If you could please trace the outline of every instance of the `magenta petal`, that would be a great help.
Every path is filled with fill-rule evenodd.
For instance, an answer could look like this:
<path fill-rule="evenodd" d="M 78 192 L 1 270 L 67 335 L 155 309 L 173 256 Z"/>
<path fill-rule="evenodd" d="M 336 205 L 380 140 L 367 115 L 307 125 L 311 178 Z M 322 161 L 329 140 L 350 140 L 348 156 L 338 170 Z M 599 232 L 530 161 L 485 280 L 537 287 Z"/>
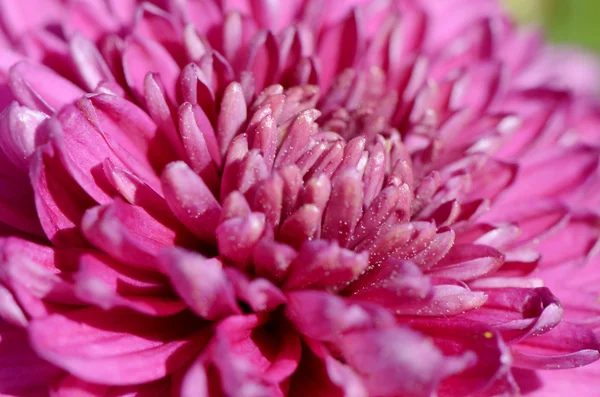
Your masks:
<path fill-rule="evenodd" d="M 171 248 L 162 252 L 160 258 L 161 270 L 168 275 L 175 289 L 179 295 L 195 313 L 202 317 L 213 320 L 235 313 L 240 313 L 237 305 L 233 288 L 229 281 L 220 261 L 215 258 L 207 259 L 200 255 L 176 248 Z"/>
<path fill-rule="evenodd" d="M 181 222 L 188 227 L 190 231 L 199 238 L 206 241 L 212 241 L 221 215 L 221 207 L 203 180 L 183 162 L 175 162 L 168 165 L 161 176 L 165 198 L 170 208 Z"/>
<path fill-rule="evenodd" d="M 24 327 L 28 324 L 28 320 L 23 311 L 17 302 L 11 291 L 9 290 L 0 283 L 0 319 L 15 327 Z"/>
<path fill-rule="evenodd" d="M 164 318 L 148 317 L 124 311 L 112 312 L 104 312 L 99 309 L 94 308 L 74 311 L 66 315 L 55 314 L 32 322 L 28 330 L 32 347 L 40 356 L 80 378 L 89 382 L 113 385 L 125 385 L 143 383 L 162 378 L 184 365 L 193 357 L 204 344 L 208 335 L 206 331 L 192 326 L 195 321 L 187 314 Z M 58 335 L 53 331 L 58 329 L 62 330 Z"/>
<path fill-rule="evenodd" d="M 561 322 L 551 331 L 535 338 L 531 338 L 512 347 L 515 366 L 520 368 L 543 369 L 566 369 L 589 364 L 600 358 L 600 343 L 597 337 L 593 332 L 586 328 L 566 322 Z"/>

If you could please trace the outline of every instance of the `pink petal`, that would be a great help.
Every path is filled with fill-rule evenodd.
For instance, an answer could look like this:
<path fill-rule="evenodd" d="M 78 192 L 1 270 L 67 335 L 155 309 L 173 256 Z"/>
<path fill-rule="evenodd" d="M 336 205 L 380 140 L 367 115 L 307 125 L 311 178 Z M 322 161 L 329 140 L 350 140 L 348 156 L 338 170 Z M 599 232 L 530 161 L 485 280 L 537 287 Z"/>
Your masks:
<path fill-rule="evenodd" d="M 28 396 L 43 395 L 47 392 L 48 385 L 57 380 L 61 375 L 61 370 L 38 357 L 31 348 L 28 341 L 27 334 L 23 329 L 13 327 L 0 320 L 0 394 L 6 395 L 8 394 L 18 396 L 24 395 Z"/>
<path fill-rule="evenodd" d="M 165 84 L 169 99 L 175 103 L 175 88 L 176 80 L 180 72 L 180 69 L 171 56 L 162 46 L 155 41 L 137 36 L 130 36 L 126 42 L 123 52 L 123 61 L 125 78 L 129 87 L 133 90 L 138 100 L 143 101 L 143 94 L 144 80 L 148 72 L 158 73 Z"/>
<path fill-rule="evenodd" d="M 147 317 L 132 312 L 120 311 L 104 312 L 99 309 L 92 308 L 74 311 L 66 315 L 55 314 L 32 322 L 28 330 L 32 347 L 40 356 L 86 381 L 110 385 L 125 385 L 143 383 L 163 378 L 187 363 L 203 346 L 208 335 L 201 322 L 194 321 L 189 315 L 184 313 L 173 317 Z M 54 330 L 61 330 L 58 335 Z"/>
<path fill-rule="evenodd" d="M 335 242 L 331 243 L 323 240 L 317 240 L 315 241 L 307 241 L 301 247 L 297 257 L 291 265 L 290 269 L 283 287 L 287 290 L 293 289 L 318 288 L 338 288 L 352 281 L 360 275 L 368 266 L 368 252 L 358 253 L 342 248 Z"/>
<path fill-rule="evenodd" d="M 488 246 L 472 244 L 456 244 L 441 261 L 428 271 L 430 275 L 435 276 L 453 278 L 460 280 L 471 280 L 490 273 L 497 269 L 503 264 L 504 256 L 498 251 Z"/>
<path fill-rule="evenodd" d="M 179 295 L 187 304 L 192 311 L 202 317 L 213 320 L 240 312 L 237 306 L 233 288 L 229 281 L 220 261 L 215 258 L 207 259 L 200 255 L 176 248 L 172 248 L 161 252 L 160 261 L 162 271 L 168 275 L 175 289 Z"/>
<path fill-rule="evenodd" d="M 600 358 L 600 343 L 594 333 L 586 328 L 563 321 L 551 331 L 545 334 L 520 343 L 512 348 L 515 366 L 520 368 L 541 369 L 566 369 L 589 364 Z"/>
<path fill-rule="evenodd" d="M 88 240 L 97 247 L 108 253 L 114 258 L 134 266 L 144 269 L 157 269 L 156 255 L 162 248 L 172 246 L 179 237 L 177 232 L 153 218 L 143 208 L 126 204 L 118 199 L 106 206 L 100 206 L 92 208 L 85 213 L 81 225 L 82 230 Z M 184 241 L 189 237 L 183 237 Z"/>
<path fill-rule="evenodd" d="M 228 262 L 242 269 L 246 269 L 251 263 L 252 255 L 254 247 L 262 236 L 265 229 L 265 218 L 263 213 L 252 213 L 244 217 L 232 218 L 220 224 L 216 230 L 216 234 L 219 252 L 224 261 Z"/>
<path fill-rule="evenodd" d="M 165 198 L 169 206 L 177 218 L 195 235 L 199 238 L 205 241 L 213 241 L 221 214 L 221 207 L 203 180 L 195 173 L 183 162 L 175 162 L 168 165 L 161 176 Z"/>
<path fill-rule="evenodd" d="M 279 288 L 267 280 L 262 278 L 257 278 L 250 280 L 243 272 L 231 267 L 227 267 L 225 272 L 232 283 L 237 297 L 245 302 L 256 312 L 266 311 L 270 312 L 280 305 L 285 303 L 286 299 L 284 295 Z"/>
<path fill-rule="evenodd" d="M 9 85 L 13 94 L 21 104 L 33 109 L 50 114 L 64 106 L 78 99 L 83 96 L 84 92 L 79 88 L 53 71 L 43 66 L 30 63 L 25 60 L 14 65 L 10 70 Z"/>
<path fill-rule="evenodd" d="M 343 334 L 354 330 L 386 328 L 395 325 L 396 321 L 388 311 L 377 306 L 351 302 L 327 292 L 305 290 L 307 291 L 296 291 L 285 293 L 288 300 L 285 309 L 286 316 L 298 331 L 307 337 L 321 341 L 336 341 Z"/>
<path fill-rule="evenodd" d="M 431 340 L 407 328 L 391 328 L 383 330 L 374 330 L 356 331 L 343 336 L 338 345 L 345 360 L 363 379 L 370 395 L 405 395 L 426 397 L 434 393 L 439 383 L 444 377 L 458 373 L 474 363 L 474 354 L 467 354 L 457 357 L 444 357 Z"/>

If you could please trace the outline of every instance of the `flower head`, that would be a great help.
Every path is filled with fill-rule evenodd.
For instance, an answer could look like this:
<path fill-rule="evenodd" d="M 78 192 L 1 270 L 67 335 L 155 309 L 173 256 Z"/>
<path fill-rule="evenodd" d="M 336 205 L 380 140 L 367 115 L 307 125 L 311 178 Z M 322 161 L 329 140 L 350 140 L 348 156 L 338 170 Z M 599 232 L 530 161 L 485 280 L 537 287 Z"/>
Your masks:
<path fill-rule="evenodd" d="M 576 54 L 566 60 L 557 49 L 545 47 L 536 33 L 517 31 L 495 1 L 480 0 L 475 8 L 471 0 L 293 1 L 59 1 L 0 2 L 4 32 L 0 81 L 4 110 L 0 119 L 0 219 L 2 226 L 0 280 L 0 392 L 18 395 L 41 395 L 308 396 L 510 396 L 543 388 L 546 376 L 536 371 L 587 365 L 600 358 L 600 344 L 596 336 L 598 309 L 594 263 L 599 234 L 598 117 L 595 61 Z M 36 5 L 45 11 L 29 16 Z"/>

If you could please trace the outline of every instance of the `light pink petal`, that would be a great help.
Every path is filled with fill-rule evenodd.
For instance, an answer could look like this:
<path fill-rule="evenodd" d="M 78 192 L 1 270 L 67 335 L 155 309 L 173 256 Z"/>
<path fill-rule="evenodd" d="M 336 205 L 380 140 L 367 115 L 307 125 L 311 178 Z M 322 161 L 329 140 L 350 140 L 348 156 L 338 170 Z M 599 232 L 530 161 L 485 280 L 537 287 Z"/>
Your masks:
<path fill-rule="evenodd" d="M 362 213 L 363 204 L 362 183 L 359 172 L 354 171 L 348 171 L 348 172 L 340 174 L 332 181 L 331 197 L 325 210 L 323 222 L 322 238 L 332 240 L 337 240 L 342 247 L 346 247 L 351 236 L 359 220 Z"/>
<path fill-rule="evenodd" d="M 475 279 L 492 272 L 499 268 L 504 263 L 504 255 L 498 251 L 488 246 L 472 244 L 456 244 L 441 261 L 427 272 L 433 276 L 453 278 L 460 280 L 470 280 Z"/>
<path fill-rule="evenodd" d="M 233 288 L 224 271 L 221 262 L 216 258 L 209 259 L 197 254 L 177 248 L 172 248 L 161 252 L 160 261 L 161 270 L 169 276 L 170 281 L 181 298 L 186 302 L 190 309 L 200 316 L 212 320 L 240 312 L 237 305 Z"/>
<path fill-rule="evenodd" d="M 34 191 L 36 209 L 43 229 L 47 237 L 57 246 L 87 246 L 78 226 L 86 207 L 94 205 L 94 201 L 86 194 L 70 176 L 59 160 L 55 146 L 48 144 L 38 149 L 32 159 L 30 178 Z"/>
<path fill-rule="evenodd" d="M 144 80 L 148 72 L 158 73 L 165 84 L 167 95 L 172 102 L 176 102 L 175 91 L 176 81 L 180 71 L 179 67 L 168 52 L 159 44 L 153 40 L 143 38 L 139 36 L 130 36 L 126 42 L 123 52 L 123 63 L 125 78 L 129 87 L 133 90 L 138 100 L 143 101 Z"/>
<path fill-rule="evenodd" d="M 43 66 L 30 63 L 26 61 L 22 61 L 13 66 L 10 70 L 9 85 L 13 94 L 21 104 L 33 109 L 49 114 L 74 101 L 83 96 L 84 92 L 79 88 L 69 81 L 60 76 L 53 71 Z"/>
<path fill-rule="evenodd" d="M 241 86 L 237 83 L 231 83 L 225 90 L 220 109 L 217 125 L 216 134 L 221 154 L 224 155 L 233 139 L 240 132 L 247 118 L 246 105 Z"/>
<path fill-rule="evenodd" d="M 207 119 L 202 123 L 202 129 L 195 115 L 199 114 L 205 118 L 207 116 L 199 109 L 194 110 L 194 105 L 185 102 L 179 109 L 179 129 L 182 139 L 184 148 L 191 167 L 204 181 L 207 186 L 214 192 L 219 192 L 220 180 L 217 171 L 218 164 L 213 160 L 213 152 L 216 148 L 211 147 L 215 138 L 213 129 Z"/>
<path fill-rule="evenodd" d="M 100 53 L 94 44 L 80 34 L 75 34 L 71 39 L 69 43 L 70 54 L 80 79 L 84 84 L 87 91 L 93 91 L 102 82 L 112 82 L 114 78 L 108 66 Z"/>

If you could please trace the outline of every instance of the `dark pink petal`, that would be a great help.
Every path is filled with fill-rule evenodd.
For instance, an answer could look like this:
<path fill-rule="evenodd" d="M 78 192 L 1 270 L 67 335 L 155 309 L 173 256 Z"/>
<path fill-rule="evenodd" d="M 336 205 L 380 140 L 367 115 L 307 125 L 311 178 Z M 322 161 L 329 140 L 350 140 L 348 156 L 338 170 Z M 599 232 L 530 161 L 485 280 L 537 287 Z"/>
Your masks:
<path fill-rule="evenodd" d="M 139 385 L 127 386 L 110 386 L 94 383 L 90 383 L 70 375 L 68 375 L 50 389 L 50 397 L 157 397 L 161 395 L 168 395 L 171 391 L 171 378 L 166 378 L 156 381 Z"/>
<path fill-rule="evenodd" d="M 348 288 L 343 291 L 347 292 L 351 292 L 353 298 L 379 304 L 391 310 L 394 310 L 415 301 L 424 301 L 430 296 L 432 289 L 430 280 L 422 274 L 420 270 L 413 263 L 395 259 L 384 261 L 378 268 L 367 273 L 361 277 Z"/>
<path fill-rule="evenodd" d="M 254 269 L 257 275 L 262 276 L 277 282 L 283 281 L 291 264 L 297 256 L 297 252 L 288 245 L 279 243 L 268 238 L 264 237 L 255 245 L 252 258 L 254 265 Z"/>
<path fill-rule="evenodd" d="M 81 224 L 82 231 L 90 242 L 115 258 L 131 265 L 144 269 L 157 269 L 156 255 L 162 248 L 173 246 L 178 237 L 178 233 L 158 221 L 146 212 L 143 208 L 126 204 L 118 199 L 106 206 L 98 206 L 86 211 Z"/>
<path fill-rule="evenodd" d="M 275 168 L 282 168 L 287 165 L 295 163 L 301 156 L 308 146 L 310 138 L 316 128 L 315 120 L 321 113 L 316 110 L 312 109 L 304 111 L 298 115 L 289 128 L 285 137 L 279 149 L 275 162 Z"/>
<path fill-rule="evenodd" d="M 306 241 L 302 246 L 296 258 L 291 265 L 283 287 L 287 289 L 328 288 L 336 289 L 356 279 L 368 266 L 368 252 L 357 253 L 340 247 L 335 241 L 331 243 L 323 240 Z"/>
<path fill-rule="evenodd" d="M 439 383 L 443 378 L 460 372 L 473 364 L 475 358 L 472 353 L 456 357 L 445 357 L 431 340 L 407 328 L 392 328 L 383 330 L 369 330 L 355 331 L 343 336 L 337 345 L 346 361 L 363 379 L 370 395 L 402 395 L 418 397 L 426 397 L 434 393 Z M 405 348 L 410 345 L 410 349 Z"/>
<path fill-rule="evenodd" d="M 278 174 L 273 174 L 268 178 L 258 182 L 254 189 L 253 209 L 256 211 L 261 212 L 265 214 L 266 223 L 272 227 L 276 227 L 280 224 L 283 196 L 283 181 Z"/>
<path fill-rule="evenodd" d="M 342 334 L 356 330 L 391 327 L 396 324 L 395 320 L 388 311 L 378 306 L 363 304 L 357 302 L 347 301 L 342 298 L 323 291 L 294 291 L 286 293 L 288 301 L 285 308 L 286 317 L 291 321 L 298 331 L 307 337 L 321 341 L 336 341 Z"/>
<path fill-rule="evenodd" d="M 229 263 L 242 269 L 246 269 L 251 263 L 252 255 L 254 247 L 262 236 L 265 229 L 265 217 L 263 213 L 252 213 L 243 217 L 232 218 L 220 224 L 216 230 L 216 234 L 219 252 L 224 261 Z"/>
<path fill-rule="evenodd" d="M 40 356 L 86 381 L 110 385 L 127 385 L 153 381 L 164 377 L 186 364 L 206 343 L 207 331 L 200 320 L 194 320 L 186 312 L 173 317 L 148 317 L 127 311 L 116 311 L 106 312 L 95 308 L 74 311 L 66 315 L 55 314 L 32 322 L 29 328 L 29 334 L 32 347 Z M 58 335 L 54 332 L 58 329 L 62 330 Z"/>
<path fill-rule="evenodd" d="M 142 180 L 126 170 L 113 164 L 108 158 L 102 163 L 104 174 L 108 182 L 121 197 L 130 204 L 145 208 L 150 213 L 159 216 L 161 215 L 167 219 L 171 215 L 165 199 L 161 195 Z"/>
<path fill-rule="evenodd" d="M 225 272 L 232 283 L 237 297 L 245 302 L 256 312 L 267 311 L 271 311 L 281 304 L 285 303 L 285 297 L 280 289 L 266 279 L 258 278 L 251 280 L 243 273 L 235 268 L 230 267 L 225 269 Z"/>
<path fill-rule="evenodd" d="M 179 295 L 195 313 L 204 318 L 212 320 L 240 312 L 236 302 L 233 288 L 229 281 L 220 261 L 216 258 L 209 259 L 197 254 L 177 248 L 171 248 L 161 252 L 160 261 L 161 270 L 169 276 L 172 284 Z"/>
<path fill-rule="evenodd" d="M 37 356 L 31 348 L 28 339 L 26 331 L 9 325 L 0 319 L 0 394 L 4 395 L 27 396 L 44 395 L 47 391 L 48 386 L 55 381 L 61 376 L 62 371 L 58 368 Z"/>
<path fill-rule="evenodd" d="M 440 395 L 455 397 L 470 395 L 494 395 L 492 390 L 497 382 L 501 382 L 507 375 L 512 365 L 512 359 L 509 349 L 504 343 L 498 332 L 491 329 L 484 324 L 464 320 L 450 321 L 443 318 L 424 318 L 410 322 L 412 327 L 432 337 L 438 347 L 447 355 L 459 355 L 468 352 L 475 355 L 477 362 L 465 370 L 442 381 L 439 388 Z"/>
<path fill-rule="evenodd" d="M 168 165 L 165 169 L 162 175 L 162 184 L 165 198 L 170 208 L 181 222 L 195 235 L 199 238 L 206 241 L 213 241 L 215 232 L 221 215 L 221 207 L 203 180 L 183 162 L 175 162 Z"/>

